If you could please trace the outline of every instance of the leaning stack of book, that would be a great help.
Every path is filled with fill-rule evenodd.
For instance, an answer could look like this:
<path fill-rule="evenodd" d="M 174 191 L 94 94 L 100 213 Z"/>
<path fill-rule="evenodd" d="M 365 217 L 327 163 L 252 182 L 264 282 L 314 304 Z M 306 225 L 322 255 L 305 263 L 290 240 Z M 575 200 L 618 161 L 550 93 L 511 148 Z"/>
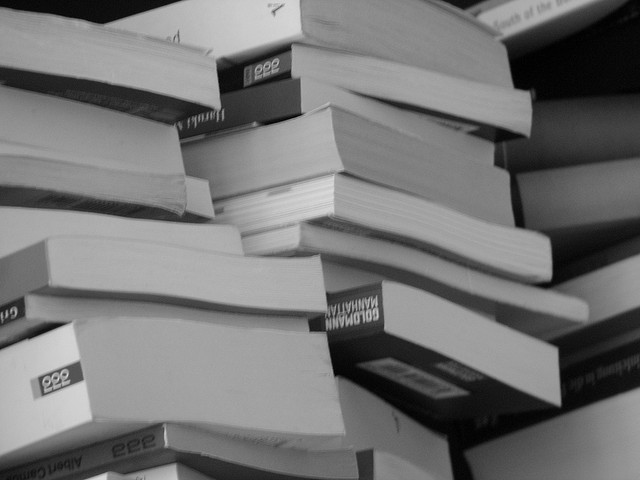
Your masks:
<path fill-rule="evenodd" d="M 495 140 L 529 136 L 531 123 L 530 94 L 512 86 L 506 49 L 487 28 L 467 14 L 437 1 L 404 0 L 392 7 L 384 1 L 309 1 L 244 5 L 241 15 L 235 3 L 185 0 L 113 22 L 109 25 L 218 51 L 222 109 L 178 123 L 186 172 L 210 181 L 216 223 L 237 226 L 247 256 L 303 258 L 320 253 L 329 303 L 328 313 L 311 322 L 312 330 L 327 332 L 334 372 L 355 382 L 438 431 L 448 432 L 450 422 L 482 415 L 557 408 L 560 404 L 558 348 L 536 337 L 550 328 L 586 322 L 588 309 L 583 299 L 539 287 L 552 279 L 552 247 L 546 235 L 516 226 L 509 172 L 493 163 Z M 202 29 L 204 18 L 222 28 Z"/>
<path fill-rule="evenodd" d="M 524 224 L 548 233 L 557 247 L 558 263 L 549 290 L 582 298 L 589 304 L 589 318 L 585 324 L 549 330 L 544 338 L 559 349 L 562 386 L 562 409 L 552 412 L 486 417 L 465 428 L 468 443 L 465 454 L 477 479 L 524 478 L 629 478 L 638 468 L 637 457 L 629 452 L 638 440 L 640 429 L 631 419 L 637 416 L 639 345 L 637 285 L 640 258 L 636 193 L 638 142 L 633 130 L 640 112 L 637 94 L 628 94 L 543 100 L 534 104 L 534 127 L 531 139 L 504 143 L 501 161 L 514 172 L 520 188 Z"/>
<path fill-rule="evenodd" d="M 2 236 L 0 243 L 0 382 L 4 384 L 0 410 L 0 477 L 11 479 L 34 475 L 52 480 L 69 476 L 113 478 L 147 468 L 165 466 L 164 471 L 143 473 L 156 478 L 264 478 L 283 477 L 356 480 L 357 460 L 354 450 L 344 445 L 345 428 L 325 332 L 309 332 L 308 320 L 327 311 L 321 258 L 259 258 L 245 255 L 237 227 L 211 223 L 214 214 L 207 180 L 186 174 L 175 122 L 220 106 L 216 58 L 199 50 L 62 17 L 3 9 L 1 17 L 0 103 L 4 122 L 0 159 Z"/>

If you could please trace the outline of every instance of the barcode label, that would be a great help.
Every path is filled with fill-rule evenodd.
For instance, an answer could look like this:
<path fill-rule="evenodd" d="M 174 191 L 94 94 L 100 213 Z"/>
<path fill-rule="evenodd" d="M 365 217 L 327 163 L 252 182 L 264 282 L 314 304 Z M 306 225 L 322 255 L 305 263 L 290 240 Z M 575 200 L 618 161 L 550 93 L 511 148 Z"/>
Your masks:
<path fill-rule="evenodd" d="M 395 359 L 391 358 L 384 358 L 371 361 L 359 363 L 359 367 L 400 384 L 431 398 L 436 400 L 470 395 L 468 391 L 461 388 L 436 376 Z"/>

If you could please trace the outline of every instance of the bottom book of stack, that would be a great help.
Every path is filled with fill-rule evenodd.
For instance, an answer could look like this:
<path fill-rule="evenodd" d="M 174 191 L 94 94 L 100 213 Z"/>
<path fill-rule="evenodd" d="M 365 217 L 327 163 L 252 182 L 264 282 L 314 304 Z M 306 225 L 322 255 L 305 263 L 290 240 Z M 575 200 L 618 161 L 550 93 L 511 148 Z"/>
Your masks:
<path fill-rule="evenodd" d="M 178 464 L 183 471 L 193 474 L 194 470 L 213 479 L 238 480 L 248 478 L 269 480 L 276 479 L 299 479 L 354 480 L 358 478 L 357 459 L 354 451 L 349 448 L 325 450 L 311 450 L 279 448 L 230 436 L 217 434 L 192 425 L 162 423 L 148 426 L 124 435 L 117 436 L 79 448 L 69 450 L 15 467 L 0 472 L 0 479 L 5 480 L 36 477 L 43 480 L 78 480 L 100 475 L 110 475 L 106 472 L 116 472 L 129 478 L 137 478 L 142 470 L 157 469 L 156 472 L 172 470 L 171 464 Z M 145 479 L 150 480 L 157 478 L 146 472 Z"/>

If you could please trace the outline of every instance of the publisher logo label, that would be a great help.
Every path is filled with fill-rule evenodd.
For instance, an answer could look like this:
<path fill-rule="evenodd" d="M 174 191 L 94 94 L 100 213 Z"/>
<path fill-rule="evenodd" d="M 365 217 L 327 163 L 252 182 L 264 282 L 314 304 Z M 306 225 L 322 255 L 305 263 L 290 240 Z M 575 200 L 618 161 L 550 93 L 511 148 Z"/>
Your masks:
<path fill-rule="evenodd" d="M 83 380 L 83 374 L 80 362 L 76 362 L 67 366 L 51 371 L 38 377 L 35 382 L 34 396 L 37 398 L 59 391 Z"/>

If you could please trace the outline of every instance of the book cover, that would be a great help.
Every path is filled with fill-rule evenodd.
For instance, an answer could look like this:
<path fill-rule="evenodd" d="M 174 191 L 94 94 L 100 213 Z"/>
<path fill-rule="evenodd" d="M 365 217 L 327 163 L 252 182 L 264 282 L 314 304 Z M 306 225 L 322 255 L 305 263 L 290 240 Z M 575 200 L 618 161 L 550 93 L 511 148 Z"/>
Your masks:
<path fill-rule="evenodd" d="M 346 376 L 382 395 L 399 396 L 438 419 L 470 418 L 490 413 L 502 413 L 559 407 L 560 403 L 559 365 L 557 348 L 508 328 L 477 313 L 422 290 L 399 283 L 386 281 L 366 287 L 328 294 L 328 308 L 325 316 L 310 320 L 311 330 L 327 332 L 335 374 Z"/>

